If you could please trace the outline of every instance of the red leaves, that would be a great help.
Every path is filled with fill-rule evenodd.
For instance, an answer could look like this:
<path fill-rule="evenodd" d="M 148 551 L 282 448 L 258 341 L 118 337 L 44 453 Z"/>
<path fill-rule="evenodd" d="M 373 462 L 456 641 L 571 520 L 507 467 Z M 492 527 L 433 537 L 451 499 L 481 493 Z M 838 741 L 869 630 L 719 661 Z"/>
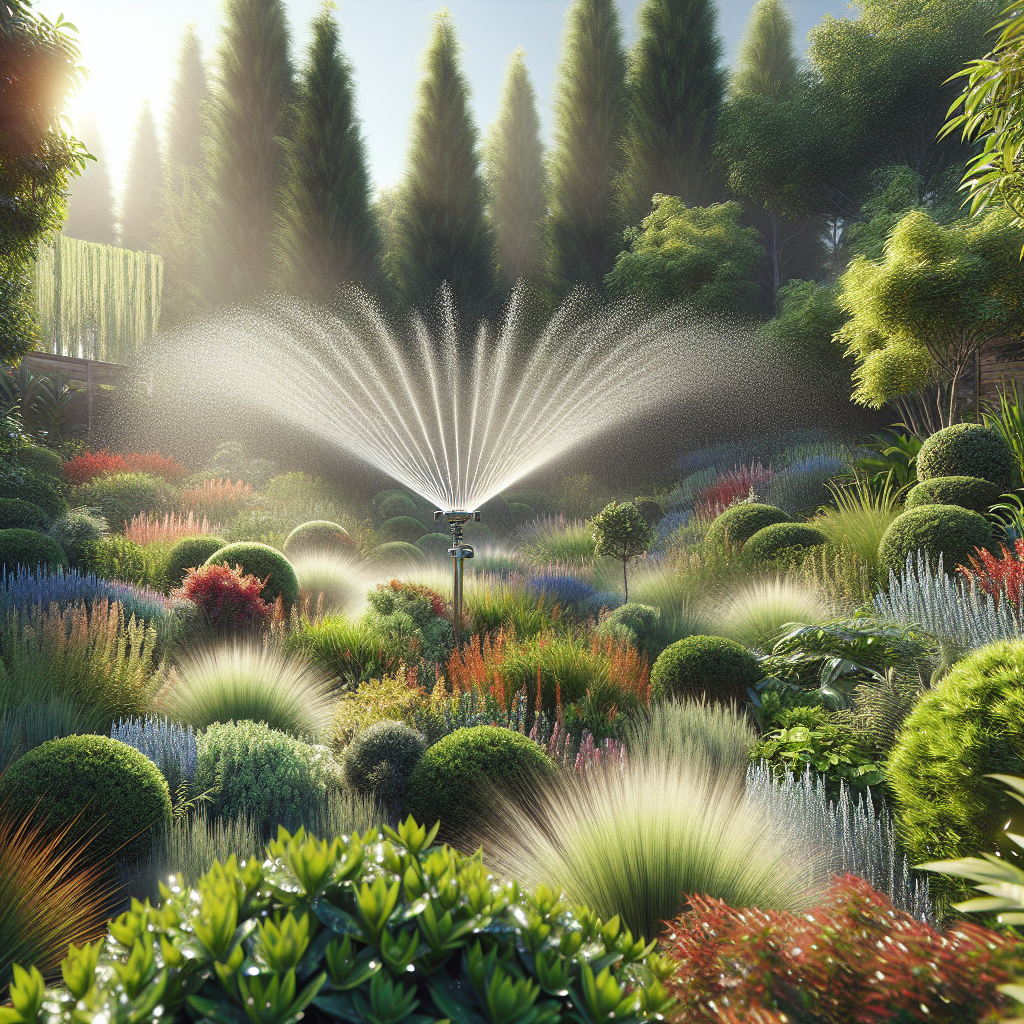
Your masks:
<path fill-rule="evenodd" d="M 240 565 L 233 568 L 215 564 L 196 568 L 190 568 L 181 588 L 173 592 L 173 596 L 185 598 L 195 603 L 209 624 L 217 630 L 260 625 L 269 617 L 273 607 L 260 597 L 265 582 L 254 575 L 243 575 Z"/>
<path fill-rule="evenodd" d="M 958 566 L 957 571 L 968 579 L 978 584 L 983 591 L 998 600 L 1004 596 L 1015 605 L 1019 605 L 1024 591 L 1024 539 L 1018 539 L 1015 543 L 1012 551 L 1003 543 L 1001 558 L 984 549 L 976 549 L 976 555 L 971 557 L 971 567 Z"/>
<path fill-rule="evenodd" d="M 158 476 L 170 481 L 178 480 L 186 475 L 187 469 L 171 457 L 163 457 L 157 451 L 145 454 L 133 453 L 122 455 L 105 451 L 99 452 L 87 451 L 64 463 L 64 470 L 71 482 L 77 485 L 86 483 L 97 477 L 123 473 L 140 472 Z"/>
<path fill-rule="evenodd" d="M 759 461 L 750 465 L 737 467 L 721 476 L 709 487 L 702 491 L 696 503 L 696 510 L 699 515 L 706 518 L 713 518 L 730 506 L 736 500 L 747 497 L 752 487 L 756 491 L 763 489 L 772 476 L 772 469 L 763 467 Z"/>

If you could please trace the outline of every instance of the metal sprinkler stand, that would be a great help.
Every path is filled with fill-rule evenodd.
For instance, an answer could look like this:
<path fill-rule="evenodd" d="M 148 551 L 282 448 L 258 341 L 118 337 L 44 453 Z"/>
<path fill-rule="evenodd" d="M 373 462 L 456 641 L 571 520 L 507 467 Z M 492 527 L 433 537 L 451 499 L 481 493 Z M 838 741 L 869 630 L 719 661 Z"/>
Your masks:
<path fill-rule="evenodd" d="M 453 558 L 453 620 L 455 643 L 457 648 L 461 641 L 463 597 L 464 560 L 474 558 L 474 550 L 472 546 L 463 543 L 462 532 L 465 523 L 471 521 L 480 522 L 480 511 L 438 511 L 434 513 L 434 523 L 446 522 L 451 530 L 453 545 L 448 552 Z"/>

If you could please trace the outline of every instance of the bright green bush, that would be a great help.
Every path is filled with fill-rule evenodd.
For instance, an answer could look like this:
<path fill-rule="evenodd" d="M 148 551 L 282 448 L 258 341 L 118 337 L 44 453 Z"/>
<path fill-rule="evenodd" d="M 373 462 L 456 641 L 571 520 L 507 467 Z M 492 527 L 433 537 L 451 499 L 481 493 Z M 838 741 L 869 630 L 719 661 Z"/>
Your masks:
<path fill-rule="evenodd" d="M 165 566 L 165 581 L 170 588 L 180 587 L 188 569 L 201 567 L 218 551 L 227 546 L 227 541 L 219 537 L 208 535 L 186 537 L 176 543 L 168 554 Z"/>
<path fill-rule="evenodd" d="M 933 567 L 937 566 L 939 555 L 943 557 L 944 572 L 953 576 L 958 565 L 967 565 L 977 549 L 989 545 L 992 535 L 991 524 L 977 513 L 952 505 L 920 505 L 899 515 L 886 531 L 879 546 L 878 560 L 883 579 L 887 578 L 890 571 L 898 574 L 904 571 L 908 555 L 914 552 L 923 552 Z"/>
<path fill-rule="evenodd" d="M 399 721 L 380 721 L 358 734 L 345 751 L 342 761 L 342 773 L 346 785 L 359 795 L 374 799 L 391 813 L 399 812 L 405 801 L 411 773 L 428 747 L 422 733 Z"/>
<path fill-rule="evenodd" d="M 1001 492 L 998 486 L 986 480 L 977 477 L 957 476 L 928 478 L 909 490 L 905 500 L 905 507 L 909 509 L 928 504 L 953 505 L 961 507 L 982 515 L 987 515 L 991 507 L 998 502 Z"/>
<path fill-rule="evenodd" d="M 126 524 L 143 512 L 158 513 L 168 511 L 172 506 L 175 495 L 174 488 L 161 478 L 143 473 L 125 473 L 95 478 L 76 489 L 75 496 L 77 504 L 98 509 L 113 531 L 123 531 Z"/>
<path fill-rule="evenodd" d="M 65 484 L 67 479 L 64 469 L 64 460 L 57 452 L 40 445 L 26 445 L 17 453 L 17 462 L 25 468 L 38 475 L 49 477 L 60 484 Z"/>
<path fill-rule="evenodd" d="M 395 517 L 408 516 L 415 516 L 417 509 L 415 502 L 408 496 L 400 491 L 384 492 L 387 496 L 378 501 L 381 495 L 377 495 L 373 502 L 378 521 L 383 522 Z"/>
<path fill-rule="evenodd" d="M 0 529 L 20 528 L 45 532 L 51 524 L 51 518 L 42 508 L 27 501 L 15 498 L 0 498 Z"/>
<path fill-rule="evenodd" d="M 144 548 L 120 534 L 113 534 L 84 546 L 76 558 L 76 565 L 82 572 L 93 573 L 103 578 L 148 586 L 158 590 L 163 587 L 166 574 L 166 568 L 163 550 L 154 546 Z"/>
<path fill-rule="evenodd" d="M 332 748 L 343 755 L 344 750 L 361 732 L 383 721 L 401 721 L 413 725 L 426 704 L 427 696 L 422 689 L 410 687 L 406 678 L 393 676 L 368 680 L 353 691 L 340 694 L 337 701 L 333 726 Z"/>
<path fill-rule="evenodd" d="M 299 595 L 298 581 L 293 566 L 283 554 L 269 545 L 256 543 L 240 542 L 225 546 L 214 553 L 206 560 L 205 564 L 220 564 L 232 567 L 240 565 L 244 574 L 250 574 L 265 582 L 260 596 L 271 605 L 281 596 L 286 611 L 297 602 Z"/>
<path fill-rule="evenodd" d="M 708 530 L 707 539 L 709 543 L 721 546 L 729 545 L 738 547 L 743 545 L 755 534 L 765 527 L 790 521 L 790 515 L 775 506 L 752 502 L 736 504 L 726 509 L 715 518 Z"/>
<path fill-rule="evenodd" d="M 147 855 L 151 845 L 151 827 L 170 819 L 171 801 L 166 782 L 154 763 L 132 747 L 103 736 L 82 735 L 52 740 L 34 748 L 9 767 L 0 780 L 0 799 L 7 799 L 6 808 L 12 815 L 46 822 L 48 828 L 58 830 L 79 816 L 68 837 L 72 839 L 94 834 L 88 854 L 99 862 L 114 856 L 130 861 Z"/>
<path fill-rule="evenodd" d="M 417 568 L 426 564 L 426 558 L 424 554 L 419 548 L 412 544 L 397 541 L 382 544 L 372 550 L 367 557 L 368 563 L 375 568 L 405 570 Z"/>
<path fill-rule="evenodd" d="M 748 558 L 760 561 L 771 561 L 786 552 L 795 549 L 807 549 L 826 544 L 828 540 L 827 534 L 817 528 L 799 523 L 776 523 L 760 529 L 747 540 L 744 546 L 744 553 Z"/>
<path fill-rule="evenodd" d="M 78 508 L 69 511 L 54 521 L 48 532 L 50 537 L 58 543 L 67 556 L 70 564 L 75 568 L 92 544 L 100 543 L 107 534 L 108 529 L 105 519 L 84 508 Z"/>
<path fill-rule="evenodd" d="M 316 552 L 324 552 L 342 555 L 351 555 L 356 553 L 356 545 L 347 530 L 339 524 L 324 520 L 318 520 L 303 523 L 293 529 L 286 539 L 283 549 L 284 554 L 291 559 L 300 555 Z"/>
<path fill-rule="evenodd" d="M 354 688 L 363 681 L 394 674 L 403 658 L 404 652 L 393 645 L 387 637 L 372 629 L 366 621 L 357 622 L 341 617 L 331 617 L 318 622 L 304 622 L 286 637 L 284 647 L 285 654 L 299 654 L 346 688 Z"/>
<path fill-rule="evenodd" d="M 21 482 L 0 480 L 0 498 L 13 498 L 29 502 L 41 508 L 52 520 L 68 511 L 68 504 L 61 485 L 50 476 L 25 470 Z"/>
<path fill-rule="evenodd" d="M 385 521 L 377 529 L 377 534 L 382 543 L 400 542 L 413 545 L 426 531 L 420 521 L 410 516 L 398 516 Z"/>
<path fill-rule="evenodd" d="M 748 689 L 756 685 L 763 676 L 756 657 L 738 643 L 722 637 L 708 636 L 690 636 L 671 645 L 657 658 L 651 673 L 651 698 L 666 698 L 699 700 L 704 699 L 723 704 L 735 701 L 741 704 L 749 701 Z"/>
<path fill-rule="evenodd" d="M 0 565 L 9 572 L 13 572 L 20 566 L 33 568 L 39 566 L 49 569 L 68 566 L 68 559 L 59 545 L 44 533 L 27 529 L 0 529 Z"/>
<path fill-rule="evenodd" d="M 441 822 L 442 834 L 449 839 L 464 835 L 480 825 L 489 790 L 501 791 L 513 800 L 524 797 L 540 782 L 553 779 L 555 772 L 554 763 L 540 747 L 526 736 L 512 730 L 489 726 L 475 726 L 456 730 L 429 748 L 419 761 L 410 778 L 407 802 L 409 810 L 417 820 L 427 823 Z"/>
<path fill-rule="evenodd" d="M 917 456 L 916 466 L 918 479 L 924 481 L 942 477 L 967 476 L 988 480 L 999 488 L 1001 494 L 1012 487 L 1016 464 L 1012 451 L 999 433 L 980 424 L 962 423 L 939 430 L 926 439 Z"/>

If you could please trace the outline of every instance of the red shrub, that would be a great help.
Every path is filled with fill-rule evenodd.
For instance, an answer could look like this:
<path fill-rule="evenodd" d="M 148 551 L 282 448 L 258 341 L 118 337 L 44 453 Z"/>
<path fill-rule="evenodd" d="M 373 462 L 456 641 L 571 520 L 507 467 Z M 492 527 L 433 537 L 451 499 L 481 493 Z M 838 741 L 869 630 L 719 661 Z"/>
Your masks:
<path fill-rule="evenodd" d="M 84 484 L 97 477 L 121 473 L 140 472 L 162 477 L 170 482 L 180 479 L 187 473 L 187 469 L 171 457 L 163 457 L 157 452 L 145 454 L 133 453 L 122 455 L 105 451 L 99 452 L 87 451 L 63 464 L 65 472 L 73 484 Z"/>
<path fill-rule="evenodd" d="M 265 582 L 254 575 L 243 575 L 240 566 L 209 565 L 187 570 L 187 575 L 181 588 L 172 592 L 172 596 L 187 599 L 195 603 L 209 625 L 218 631 L 262 625 L 271 614 L 272 606 L 264 601 L 260 595 Z"/>
<path fill-rule="evenodd" d="M 850 875 L 836 878 L 822 905 L 806 913 L 733 909 L 716 899 L 692 897 L 692 911 L 679 918 L 664 936 L 667 953 L 678 962 L 670 987 L 678 998 L 678 1017 L 694 1024 L 776 1024 L 811 1020 L 825 1024 L 876 1024 L 917 1021 L 950 1024 L 986 1020 L 1003 1002 L 995 987 L 1011 980 L 1008 966 L 1017 953 L 1011 940 L 974 924 L 959 923 L 942 934 L 895 907 L 863 880 Z"/>
<path fill-rule="evenodd" d="M 240 480 L 234 483 L 229 479 L 206 480 L 201 487 L 181 491 L 178 500 L 182 512 L 193 511 L 197 516 L 204 515 L 212 519 L 224 519 L 236 514 L 248 503 L 252 495 L 251 485 Z"/>
<path fill-rule="evenodd" d="M 730 506 L 734 501 L 747 497 L 752 487 L 756 491 L 765 487 L 772 475 L 771 467 L 766 468 L 759 462 L 750 465 L 737 467 L 721 476 L 709 487 L 702 491 L 696 503 L 696 513 L 702 517 L 713 518 Z"/>
<path fill-rule="evenodd" d="M 958 566 L 956 570 L 969 580 L 975 583 L 985 592 L 998 600 L 1004 596 L 1015 605 L 1019 605 L 1024 594 L 1024 539 L 1018 539 L 1015 543 L 1012 551 L 1003 543 L 1001 558 L 984 549 L 977 549 L 976 555 L 971 557 L 971 567 Z"/>

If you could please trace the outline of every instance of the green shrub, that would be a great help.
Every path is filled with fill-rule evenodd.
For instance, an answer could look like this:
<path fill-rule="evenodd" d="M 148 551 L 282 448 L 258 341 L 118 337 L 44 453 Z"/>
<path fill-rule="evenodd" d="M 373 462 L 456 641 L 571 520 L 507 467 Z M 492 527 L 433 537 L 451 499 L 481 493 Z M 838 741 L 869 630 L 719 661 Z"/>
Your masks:
<path fill-rule="evenodd" d="M 1001 494 L 1012 487 L 1016 464 L 1012 451 L 999 433 L 980 424 L 962 423 L 939 430 L 926 439 L 917 456 L 916 466 L 918 479 L 924 481 L 942 477 L 965 476 L 988 480 L 999 488 Z"/>
<path fill-rule="evenodd" d="M 423 525 L 416 519 L 409 516 L 399 516 L 388 520 L 381 524 L 377 529 L 378 538 L 384 543 L 401 542 L 408 544 L 414 544 L 426 532 Z"/>
<path fill-rule="evenodd" d="M 415 542 L 415 546 L 423 552 L 429 559 L 446 559 L 453 542 L 450 534 L 434 533 L 426 533 Z"/>
<path fill-rule="evenodd" d="M 68 836 L 73 839 L 96 833 L 89 846 L 89 855 L 99 861 L 115 856 L 129 861 L 147 855 L 151 841 L 150 828 L 170 818 L 171 802 L 166 782 L 153 762 L 132 747 L 103 736 L 82 735 L 50 740 L 31 750 L 9 767 L 0 780 L 0 794 L 6 801 L 7 810 L 16 816 L 46 822 L 48 829 L 58 830 L 79 816 Z"/>
<path fill-rule="evenodd" d="M 986 516 L 993 505 L 998 502 L 1001 492 L 999 486 L 977 477 L 951 476 L 949 477 L 937 477 L 923 481 L 911 489 L 905 498 L 905 507 L 909 509 L 929 504 L 948 505 L 955 505 Z"/>
<path fill-rule="evenodd" d="M 101 477 L 97 477 L 79 487 L 76 492 L 76 502 L 80 505 L 97 508 L 114 531 L 123 531 L 126 524 L 143 512 L 160 513 L 171 509 L 175 496 L 175 489 L 162 479 L 145 473 L 124 473 Z"/>
<path fill-rule="evenodd" d="M 810 624 L 821 622 L 830 617 L 831 611 L 827 603 L 817 591 L 795 580 L 785 577 L 773 578 L 749 582 L 731 591 L 717 611 L 718 631 L 723 635 L 747 647 L 769 649 L 783 627 L 791 623 Z"/>
<path fill-rule="evenodd" d="M 651 697 L 698 700 L 704 699 L 723 704 L 733 701 L 743 704 L 749 701 L 748 688 L 754 687 L 763 676 L 756 657 L 738 643 L 725 638 L 713 636 L 690 636 L 671 645 L 657 658 L 651 673 Z"/>
<path fill-rule="evenodd" d="M 373 630 L 366 621 L 357 622 L 341 617 L 331 617 L 318 622 L 304 622 L 286 637 L 283 650 L 287 654 L 299 654 L 347 688 L 355 688 L 360 682 L 393 674 L 398 668 L 406 652 L 393 646 L 385 636 Z"/>
<path fill-rule="evenodd" d="M 523 502 L 509 502 L 508 506 L 513 519 L 514 526 L 517 530 L 522 527 L 535 518 L 537 514 L 534 508 L 530 505 Z"/>
<path fill-rule="evenodd" d="M 165 565 L 165 578 L 167 586 L 171 588 L 180 587 L 188 569 L 201 567 L 218 551 L 227 546 L 227 541 L 219 537 L 208 535 L 186 537 L 176 543 L 168 553 Z"/>
<path fill-rule="evenodd" d="M 891 572 L 900 573 L 905 570 L 907 556 L 913 552 L 923 552 L 935 567 L 941 554 L 945 573 L 953 576 L 958 565 L 967 565 L 977 549 L 989 545 L 992 535 L 991 524 L 979 514 L 953 505 L 920 505 L 899 515 L 886 531 L 879 546 L 878 561 L 883 580 Z"/>
<path fill-rule="evenodd" d="M 399 720 L 409 724 L 414 723 L 424 706 L 426 695 L 423 689 L 410 687 L 405 677 L 392 677 L 371 679 L 359 685 L 354 691 L 340 694 L 337 701 L 333 726 L 332 745 L 334 750 L 341 753 L 360 733 L 378 723 L 391 720 Z"/>
<path fill-rule="evenodd" d="M 595 632 L 597 636 L 627 639 L 635 647 L 646 654 L 651 665 L 665 648 L 676 639 L 667 623 L 663 622 L 661 613 L 658 608 L 634 602 L 630 602 L 615 609 L 601 622 Z"/>
<path fill-rule="evenodd" d="M 166 576 L 166 566 L 163 552 L 159 547 L 153 546 L 143 548 L 121 535 L 115 534 L 86 545 L 76 558 L 76 565 L 83 572 L 93 573 L 103 578 L 148 586 L 158 590 L 163 587 Z"/>
<path fill-rule="evenodd" d="M 414 569 L 426 564 L 425 554 L 415 545 L 403 542 L 389 542 L 380 545 L 372 550 L 367 557 L 368 562 L 373 568 L 404 570 Z"/>
<path fill-rule="evenodd" d="M 393 491 L 379 502 L 374 498 L 374 506 L 378 522 L 383 522 L 396 517 L 415 516 L 417 509 L 415 502 L 403 492 Z"/>
<path fill-rule="evenodd" d="M 714 519 L 707 533 L 707 542 L 720 546 L 742 546 L 755 534 L 766 527 L 789 522 L 791 517 L 781 509 L 774 506 L 752 502 L 736 504 L 726 509 Z"/>
<path fill-rule="evenodd" d="M 476 726 L 456 730 L 429 748 L 419 761 L 409 780 L 408 808 L 417 820 L 431 824 L 440 820 L 443 835 L 451 839 L 469 833 L 480 824 L 486 806 L 488 790 L 504 791 L 510 799 L 525 798 L 538 782 L 552 779 L 555 773 L 554 762 L 536 743 L 518 732 L 492 726 Z"/>
<path fill-rule="evenodd" d="M 64 514 L 54 521 L 48 532 L 50 537 L 58 543 L 67 556 L 71 566 L 76 567 L 92 545 L 102 541 L 107 534 L 108 529 L 105 519 L 84 508 L 76 508 Z"/>
<path fill-rule="evenodd" d="M 49 569 L 61 567 L 67 568 L 69 564 L 66 555 L 59 545 L 44 533 L 27 529 L 0 529 L 0 565 L 9 572 L 14 572 L 20 565 L 32 568 L 39 566 Z"/>
<path fill-rule="evenodd" d="M 641 513 L 648 525 L 655 526 L 664 517 L 665 513 L 661 504 L 655 498 L 637 497 L 633 503 Z"/>
<path fill-rule="evenodd" d="M 429 664 L 446 663 L 454 648 L 454 632 L 449 618 L 450 612 L 446 599 L 426 586 L 394 580 L 380 585 L 367 595 L 370 610 L 367 620 L 370 629 L 385 638 L 386 645 L 391 649 L 404 649 L 407 653 L 407 660 Z"/>
<path fill-rule="evenodd" d="M 358 734 L 345 751 L 342 761 L 343 778 L 348 787 L 359 795 L 375 800 L 392 814 L 399 812 L 405 801 L 411 773 L 428 747 L 422 733 L 399 721 L 380 721 Z"/>
<path fill-rule="evenodd" d="M 485 502 L 479 507 L 482 523 L 487 525 L 494 533 L 503 536 L 511 534 L 515 525 L 515 519 L 510 507 L 504 497 L 497 495 Z"/>
<path fill-rule="evenodd" d="M 240 565 L 244 574 L 250 574 L 265 582 L 261 593 L 262 599 L 272 604 L 281 596 L 286 611 L 296 603 L 299 595 L 298 581 L 293 566 L 282 553 L 269 545 L 245 542 L 226 545 L 214 553 L 206 560 L 205 564 L 220 564 L 232 567 Z"/>
<path fill-rule="evenodd" d="M 0 529 L 20 528 L 43 532 L 47 530 L 51 523 L 51 518 L 44 510 L 30 502 L 14 498 L 0 498 Z"/>
<path fill-rule="evenodd" d="M 814 527 L 798 523 L 776 523 L 758 530 L 745 542 L 744 551 L 747 557 L 759 561 L 771 561 L 786 552 L 795 549 L 808 549 L 828 543 L 828 537 L 824 532 Z"/>
<path fill-rule="evenodd" d="M 317 520 L 300 524 L 290 533 L 285 541 L 283 549 L 284 554 L 290 558 L 314 552 L 323 552 L 344 555 L 356 554 L 356 545 L 347 530 L 339 524 L 324 520 Z"/>
<path fill-rule="evenodd" d="M 64 495 L 62 487 L 51 477 L 26 470 L 21 482 L 0 480 L 0 498 L 13 498 L 29 502 L 41 508 L 52 520 L 68 511 L 68 503 Z"/>
<path fill-rule="evenodd" d="M 38 475 L 52 478 L 56 482 L 62 485 L 67 483 L 67 479 L 64 469 L 64 460 L 56 451 L 39 445 L 26 445 L 17 453 L 17 462 L 23 467 Z"/>

